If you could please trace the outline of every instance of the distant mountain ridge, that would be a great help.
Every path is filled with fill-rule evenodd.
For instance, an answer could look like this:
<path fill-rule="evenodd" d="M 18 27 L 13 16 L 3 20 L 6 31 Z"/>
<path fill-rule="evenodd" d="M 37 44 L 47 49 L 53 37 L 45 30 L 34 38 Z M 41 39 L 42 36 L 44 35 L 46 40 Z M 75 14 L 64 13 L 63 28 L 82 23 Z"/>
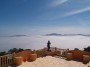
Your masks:
<path fill-rule="evenodd" d="M 6 36 L 0 36 L 1 37 L 26 37 L 28 35 L 8 35 Z"/>
<path fill-rule="evenodd" d="M 55 33 L 51 33 L 49 34 L 44 35 L 47 36 L 90 36 L 89 34 L 61 34 Z"/>
<path fill-rule="evenodd" d="M 26 35 L 14 35 L 12 36 L 10 37 L 19 37 L 28 36 Z"/>

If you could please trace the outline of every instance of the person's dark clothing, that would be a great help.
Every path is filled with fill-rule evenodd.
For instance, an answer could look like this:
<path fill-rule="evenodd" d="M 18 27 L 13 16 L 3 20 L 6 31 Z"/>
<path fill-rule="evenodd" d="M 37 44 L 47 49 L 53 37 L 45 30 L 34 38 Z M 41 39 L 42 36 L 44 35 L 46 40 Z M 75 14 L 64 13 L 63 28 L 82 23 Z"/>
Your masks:
<path fill-rule="evenodd" d="M 48 50 L 46 51 L 50 51 L 50 44 L 51 44 L 49 40 L 47 44 L 47 48 Z"/>

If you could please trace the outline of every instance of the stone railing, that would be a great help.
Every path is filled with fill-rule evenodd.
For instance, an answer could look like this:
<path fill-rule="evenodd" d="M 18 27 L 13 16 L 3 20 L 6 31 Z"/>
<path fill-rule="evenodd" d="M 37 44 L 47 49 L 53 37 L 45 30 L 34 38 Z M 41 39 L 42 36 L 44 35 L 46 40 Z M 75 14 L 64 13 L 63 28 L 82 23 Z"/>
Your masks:
<path fill-rule="evenodd" d="M 61 56 L 65 56 L 64 57 L 67 55 L 68 51 L 69 50 L 60 50 Z"/>
<path fill-rule="evenodd" d="M 7 54 L 9 55 L 0 56 L 0 67 L 7 67 L 7 66 L 12 64 L 13 62 L 13 58 L 12 54 Z"/>
<path fill-rule="evenodd" d="M 80 61 L 86 63 L 88 63 L 90 60 L 90 52 L 87 52 L 79 50 L 71 50 L 67 53 L 67 57 L 66 55 L 67 59 L 72 60 Z"/>

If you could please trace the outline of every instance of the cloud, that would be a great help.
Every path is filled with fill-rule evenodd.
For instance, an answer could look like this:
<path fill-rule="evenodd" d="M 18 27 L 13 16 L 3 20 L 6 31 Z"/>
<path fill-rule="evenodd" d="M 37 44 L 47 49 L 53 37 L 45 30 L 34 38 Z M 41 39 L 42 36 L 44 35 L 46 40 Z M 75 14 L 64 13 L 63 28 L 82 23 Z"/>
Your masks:
<path fill-rule="evenodd" d="M 65 14 L 64 17 L 69 16 L 75 15 L 81 13 L 88 11 L 90 11 L 90 6 L 88 7 L 87 7 L 80 9 L 73 11 L 70 12 Z"/>
<path fill-rule="evenodd" d="M 90 35 L 82 34 L 63 34 L 53 33 L 49 33 L 51 34 L 47 34 L 43 36 L 83 36 L 90 37 Z"/>
<path fill-rule="evenodd" d="M 49 6 L 51 7 L 55 7 L 60 5 L 63 4 L 69 0 L 52 0 L 54 1 L 50 3 Z"/>

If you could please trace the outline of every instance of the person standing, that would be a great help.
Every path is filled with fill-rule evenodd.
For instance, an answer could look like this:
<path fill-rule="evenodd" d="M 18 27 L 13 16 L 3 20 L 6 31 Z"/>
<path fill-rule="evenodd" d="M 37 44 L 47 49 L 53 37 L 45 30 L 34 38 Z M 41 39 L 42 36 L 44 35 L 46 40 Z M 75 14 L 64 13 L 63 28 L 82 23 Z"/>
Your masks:
<path fill-rule="evenodd" d="M 51 44 L 49 40 L 47 43 L 47 51 L 50 51 L 50 44 Z"/>

